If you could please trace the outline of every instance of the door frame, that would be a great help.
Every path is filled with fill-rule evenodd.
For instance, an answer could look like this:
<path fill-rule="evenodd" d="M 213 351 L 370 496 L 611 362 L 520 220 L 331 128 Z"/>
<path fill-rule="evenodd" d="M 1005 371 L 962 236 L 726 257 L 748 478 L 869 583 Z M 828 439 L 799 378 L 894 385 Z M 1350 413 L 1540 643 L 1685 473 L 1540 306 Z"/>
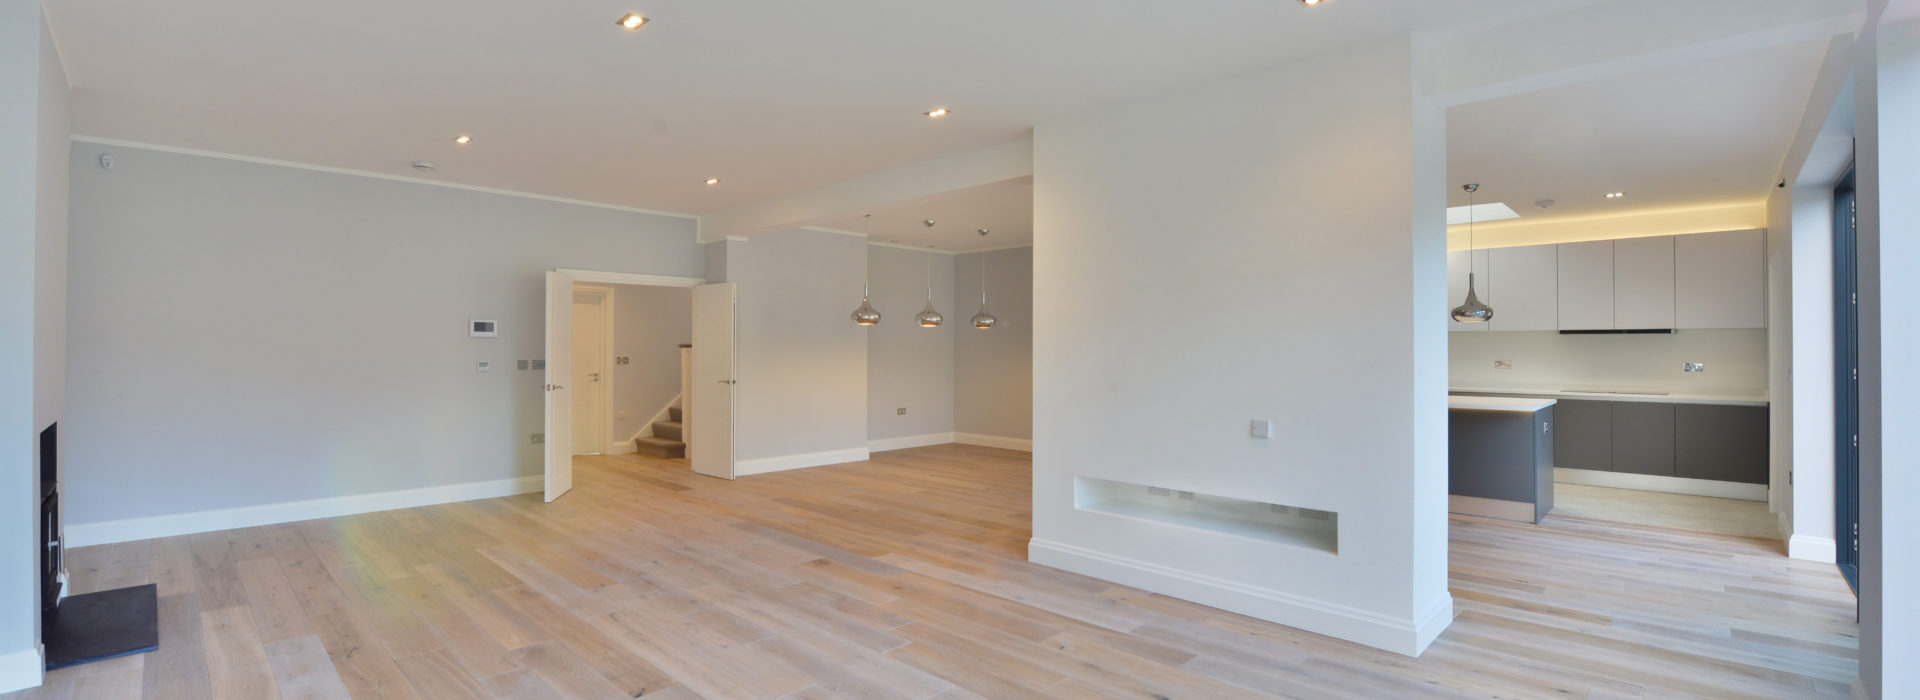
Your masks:
<path fill-rule="evenodd" d="M 571 308 L 573 287 L 581 283 L 620 284 L 644 286 L 696 287 L 707 283 L 705 278 L 560 268 L 549 270 L 550 276 L 568 279 L 568 308 Z M 546 485 L 544 499 L 551 503 L 571 488 L 570 461 L 565 482 L 556 488 L 553 472 L 554 449 L 543 449 L 543 481 Z M 546 347 L 550 353 L 565 352 L 570 358 L 572 346 L 572 328 L 570 323 L 563 329 L 547 322 L 543 334 Z M 556 389 L 548 388 L 543 391 L 543 425 L 551 426 L 553 419 L 552 402 L 544 399 L 544 395 L 552 394 Z M 545 386 L 552 387 L 556 384 L 550 368 L 544 378 Z M 568 459 L 572 458 L 572 446 L 569 442 L 563 451 Z M 563 386 L 573 382 L 570 376 L 559 379 Z M 547 299 L 546 308 L 550 314 L 554 299 Z M 549 296 L 553 294 L 553 285 L 549 284 L 544 294 Z"/>
<path fill-rule="evenodd" d="M 611 441 L 612 420 L 610 415 L 613 351 L 614 347 L 615 291 L 613 287 L 581 282 L 576 279 L 573 283 L 577 306 L 578 295 L 583 292 L 598 296 L 601 320 L 601 376 L 593 390 L 597 395 L 599 414 L 592 422 L 597 424 L 598 430 L 591 454 L 606 455 Z M 577 415 L 573 415 L 572 426 L 578 426 L 582 422 Z M 575 314 L 573 323 L 578 324 L 579 316 Z"/>

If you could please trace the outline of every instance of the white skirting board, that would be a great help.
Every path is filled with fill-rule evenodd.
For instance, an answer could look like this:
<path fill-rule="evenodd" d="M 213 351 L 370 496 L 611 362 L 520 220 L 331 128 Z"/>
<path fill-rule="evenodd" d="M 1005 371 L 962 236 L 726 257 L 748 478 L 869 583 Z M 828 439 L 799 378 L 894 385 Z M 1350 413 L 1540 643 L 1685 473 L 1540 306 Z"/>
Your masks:
<path fill-rule="evenodd" d="M 869 441 L 868 446 L 870 452 L 878 452 L 936 445 L 954 443 L 956 434 L 950 432 L 910 436 L 906 436 Z"/>
<path fill-rule="evenodd" d="M 1032 452 L 1033 443 L 1031 439 L 956 432 L 954 436 L 954 442 L 961 444 L 992 447 L 1029 452 Z"/>
<path fill-rule="evenodd" d="M 1792 535 L 1787 541 L 1789 558 L 1826 563 L 1835 563 L 1837 559 L 1837 548 L 1835 539 L 1809 536 L 1805 535 Z"/>
<path fill-rule="evenodd" d="M 1594 486 L 1764 502 L 1768 500 L 1768 485 L 1753 484 L 1590 470 L 1580 469 L 1555 468 L 1555 482 Z"/>
<path fill-rule="evenodd" d="M 290 502 L 82 524 L 68 524 L 65 529 L 67 547 L 78 547 L 340 516 L 538 492 L 543 489 L 543 476 L 534 476 Z"/>
<path fill-rule="evenodd" d="M 1453 620 L 1452 597 L 1444 596 L 1416 619 L 1404 620 L 1345 606 L 1091 550 L 1059 542 L 1034 539 L 1029 542 L 1029 561 L 1102 579 L 1409 656 L 1418 656 Z"/>
<path fill-rule="evenodd" d="M 742 476 L 836 464 L 867 461 L 871 450 L 867 447 L 845 449 L 736 461 L 735 466 L 735 476 Z"/>
<path fill-rule="evenodd" d="M 44 667 L 44 658 L 40 645 L 36 644 L 34 648 L 24 649 L 5 654 L 0 654 L 0 694 L 39 686 L 43 683 Z"/>

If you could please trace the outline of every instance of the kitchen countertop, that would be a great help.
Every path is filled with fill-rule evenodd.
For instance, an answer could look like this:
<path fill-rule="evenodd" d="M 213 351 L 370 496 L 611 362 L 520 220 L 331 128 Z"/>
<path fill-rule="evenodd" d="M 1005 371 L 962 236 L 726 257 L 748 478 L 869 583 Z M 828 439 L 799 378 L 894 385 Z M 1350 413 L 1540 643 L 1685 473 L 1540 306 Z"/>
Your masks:
<path fill-rule="evenodd" d="M 1636 393 L 1634 389 L 1626 388 L 1612 390 L 1594 387 L 1579 389 L 1551 389 L 1516 387 L 1456 387 L 1449 388 L 1450 394 L 1486 394 L 1533 397 L 1609 401 L 1762 406 L 1769 406 L 1769 399 L 1764 393 L 1754 394 L 1730 393 Z"/>
<path fill-rule="evenodd" d="M 1449 409 L 1525 413 L 1533 413 L 1549 407 L 1557 403 L 1555 399 L 1466 396 L 1449 396 Z"/>

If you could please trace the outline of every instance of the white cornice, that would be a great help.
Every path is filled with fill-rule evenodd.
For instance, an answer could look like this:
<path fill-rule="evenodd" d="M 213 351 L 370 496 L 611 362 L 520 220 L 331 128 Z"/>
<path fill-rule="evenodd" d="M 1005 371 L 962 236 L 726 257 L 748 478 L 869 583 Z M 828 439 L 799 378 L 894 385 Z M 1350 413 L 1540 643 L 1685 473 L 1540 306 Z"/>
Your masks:
<path fill-rule="evenodd" d="M 337 174 L 457 189 L 477 192 L 634 213 L 700 220 L 700 215 L 641 208 L 518 191 L 448 182 L 439 180 L 325 166 L 196 149 L 81 135 L 70 136 L 71 141 L 98 145 L 140 149 Z"/>

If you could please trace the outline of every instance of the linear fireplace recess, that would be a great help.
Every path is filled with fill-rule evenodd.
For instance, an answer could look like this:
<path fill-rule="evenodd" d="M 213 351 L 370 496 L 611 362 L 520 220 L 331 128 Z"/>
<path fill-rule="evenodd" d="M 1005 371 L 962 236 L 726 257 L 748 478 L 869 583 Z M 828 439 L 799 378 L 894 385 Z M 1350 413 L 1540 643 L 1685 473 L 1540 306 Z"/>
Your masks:
<path fill-rule="evenodd" d="M 40 434 L 41 547 L 42 637 L 48 670 L 158 649 L 156 585 L 151 584 L 60 598 L 60 573 L 64 551 L 59 515 L 59 460 L 57 424 L 50 426 Z"/>

